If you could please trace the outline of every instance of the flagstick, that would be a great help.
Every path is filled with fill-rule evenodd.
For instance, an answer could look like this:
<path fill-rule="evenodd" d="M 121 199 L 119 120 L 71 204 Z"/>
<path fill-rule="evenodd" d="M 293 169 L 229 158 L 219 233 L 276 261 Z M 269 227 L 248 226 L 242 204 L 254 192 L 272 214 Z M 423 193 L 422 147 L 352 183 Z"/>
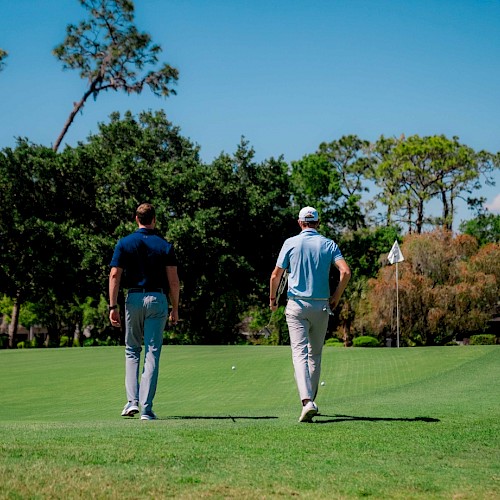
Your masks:
<path fill-rule="evenodd" d="M 399 308 L 399 295 L 398 272 L 398 263 L 404 261 L 404 258 L 400 250 L 400 249 L 396 239 L 387 258 L 391 264 L 396 264 L 396 284 L 397 306 L 397 346 L 399 349 L 399 330 L 400 330 L 399 326 L 400 321 Z"/>
<path fill-rule="evenodd" d="M 396 285 L 397 305 L 397 346 L 399 349 L 399 295 L 398 276 L 398 262 L 396 262 Z"/>

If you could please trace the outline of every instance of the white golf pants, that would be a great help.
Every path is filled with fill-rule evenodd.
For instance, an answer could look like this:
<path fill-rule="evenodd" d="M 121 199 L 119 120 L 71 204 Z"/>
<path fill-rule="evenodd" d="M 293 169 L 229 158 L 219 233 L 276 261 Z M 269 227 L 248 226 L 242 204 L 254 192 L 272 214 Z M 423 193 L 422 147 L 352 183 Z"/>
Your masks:
<path fill-rule="evenodd" d="M 291 349 L 296 383 L 301 401 L 307 399 L 314 401 L 318 390 L 321 370 L 321 357 L 329 319 L 327 300 L 299 300 L 295 299 L 288 301 L 286 308 L 286 319 L 289 331 Z"/>

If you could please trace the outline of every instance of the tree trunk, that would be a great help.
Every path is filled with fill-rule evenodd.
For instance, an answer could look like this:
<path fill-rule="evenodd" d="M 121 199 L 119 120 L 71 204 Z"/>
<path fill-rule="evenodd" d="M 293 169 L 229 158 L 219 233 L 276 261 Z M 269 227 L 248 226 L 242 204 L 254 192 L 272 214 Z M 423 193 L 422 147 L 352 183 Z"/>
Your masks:
<path fill-rule="evenodd" d="M 80 330 L 79 325 L 80 324 L 76 323 L 73 337 L 73 341 L 72 345 L 75 346 L 80 346 Z"/>
<path fill-rule="evenodd" d="M 407 201 L 407 215 L 408 229 L 408 233 L 411 234 L 412 232 L 412 215 L 413 215 L 412 211 L 411 202 Z"/>
<path fill-rule="evenodd" d="M 20 304 L 20 296 L 19 292 L 18 292 L 14 301 L 14 305 L 13 305 L 11 321 L 9 325 L 8 332 L 8 347 L 13 349 L 14 345 L 14 340 L 17 333 L 18 327 L 19 318 Z"/>
<path fill-rule="evenodd" d="M 349 302 L 345 302 L 342 308 L 341 318 L 342 318 L 341 322 L 343 334 L 343 341 L 345 347 L 350 347 L 351 343 L 350 338 L 351 330 L 350 311 L 350 307 Z"/>
<path fill-rule="evenodd" d="M 423 205 L 423 200 L 419 200 L 418 206 L 417 209 L 417 213 L 416 228 L 417 234 L 421 234 L 422 233 L 423 225 L 423 216 L 424 212 Z"/>
<path fill-rule="evenodd" d="M 387 212 L 386 217 L 387 217 L 386 221 L 386 225 L 388 228 L 391 224 L 392 216 L 392 210 L 388 205 Z"/>
<path fill-rule="evenodd" d="M 448 200 L 446 196 L 446 191 L 442 190 L 441 193 L 442 202 L 443 206 L 442 213 L 443 223 L 443 227 L 446 229 L 450 229 L 450 225 L 448 220 L 449 214 L 449 209 Z"/>
<path fill-rule="evenodd" d="M 447 225 L 447 230 L 448 228 L 451 232 L 453 226 L 454 212 L 454 201 L 453 188 L 450 192 L 449 207 L 449 221 Z"/>
<path fill-rule="evenodd" d="M 93 84 L 90 89 L 86 92 L 80 101 L 74 103 L 74 107 L 69 116 L 61 132 L 53 146 L 53 150 L 57 151 L 62 141 L 73 121 L 78 112 L 83 108 L 85 103 L 88 98 L 94 91 L 95 85 Z"/>

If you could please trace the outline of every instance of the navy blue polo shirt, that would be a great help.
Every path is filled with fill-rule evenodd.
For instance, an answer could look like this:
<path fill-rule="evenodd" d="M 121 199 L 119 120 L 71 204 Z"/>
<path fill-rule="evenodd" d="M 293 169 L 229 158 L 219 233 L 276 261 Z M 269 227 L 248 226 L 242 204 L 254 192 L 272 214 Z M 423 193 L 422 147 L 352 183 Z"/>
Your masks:
<path fill-rule="evenodd" d="M 115 247 L 110 267 L 118 267 L 123 269 L 122 287 L 129 288 L 137 287 L 142 288 L 162 288 L 168 291 L 168 283 L 165 266 L 177 266 L 177 261 L 173 245 L 163 238 L 155 229 L 139 228 L 133 233 L 119 240 Z"/>

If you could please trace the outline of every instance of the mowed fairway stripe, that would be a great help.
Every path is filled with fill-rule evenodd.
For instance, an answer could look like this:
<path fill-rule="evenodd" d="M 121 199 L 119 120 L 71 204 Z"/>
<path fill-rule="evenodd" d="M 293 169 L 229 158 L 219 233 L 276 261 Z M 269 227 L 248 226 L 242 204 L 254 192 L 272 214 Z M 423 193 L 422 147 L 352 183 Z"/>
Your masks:
<path fill-rule="evenodd" d="M 159 416 L 220 416 L 227 415 L 274 416 L 295 415 L 300 408 L 294 380 L 289 346 L 164 346 L 155 406 Z M 124 347 L 93 347 L 89 348 L 45 349 L 0 351 L 0 373 L 4 404 L 0 406 L 0 420 L 52 421 L 67 420 L 99 421 L 116 419 L 124 403 Z M 319 389 L 317 400 L 322 412 L 343 411 L 361 406 L 376 405 L 402 397 L 411 408 L 418 402 L 426 409 L 437 404 L 433 394 L 446 382 L 445 395 L 461 393 L 467 388 L 472 398 L 479 393 L 469 385 L 478 382 L 459 376 L 469 367 L 489 356 L 499 359 L 500 348 L 486 346 L 441 348 L 357 349 L 325 348 L 321 378 L 326 384 Z M 488 383 L 482 391 L 494 390 Z M 490 371 L 489 379 L 499 375 Z"/>

